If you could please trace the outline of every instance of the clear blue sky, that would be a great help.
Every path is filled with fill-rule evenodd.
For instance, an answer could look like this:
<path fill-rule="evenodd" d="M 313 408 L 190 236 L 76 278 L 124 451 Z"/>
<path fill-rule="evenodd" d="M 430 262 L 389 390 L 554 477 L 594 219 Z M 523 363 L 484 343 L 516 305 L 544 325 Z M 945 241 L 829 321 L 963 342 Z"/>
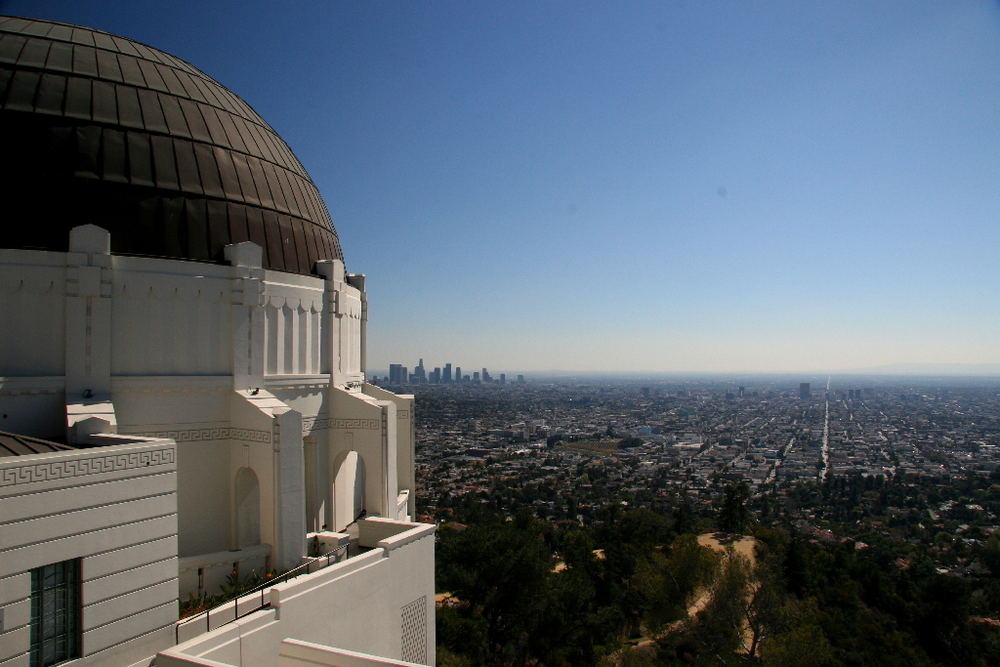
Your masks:
<path fill-rule="evenodd" d="M 0 12 L 81 23 L 144 41 L 188 60 L 245 98 L 291 145 L 325 196 L 344 246 L 349 271 L 369 274 L 369 367 L 385 368 L 390 361 L 511 370 L 779 371 L 853 368 L 901 362 L 1000 362 L 1000 3 L 982 1 L 590 2 L 64 2 L 0 0 Z"/>

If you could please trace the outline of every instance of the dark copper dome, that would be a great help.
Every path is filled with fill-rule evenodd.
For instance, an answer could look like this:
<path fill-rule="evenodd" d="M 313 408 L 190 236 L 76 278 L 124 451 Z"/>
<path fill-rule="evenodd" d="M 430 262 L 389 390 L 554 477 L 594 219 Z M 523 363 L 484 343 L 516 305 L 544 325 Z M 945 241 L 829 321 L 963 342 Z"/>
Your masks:
<path fill-rule="evenodd" d="M 264 267 L 308 275 L 318 259 L 344 258 L 325 203 L 304 168 L 274 130 L 239 97 L 186 62 L 149 46 L 93 29 L 53 22 L 0 16 L 0 185 L 4 214 L 0 247 L 67 250 L 69 228 L 90 222 L 111 231 L 112 252 L 215 262 L 222 261 L 224 245 L 250 240 L 264 248 Z"/>

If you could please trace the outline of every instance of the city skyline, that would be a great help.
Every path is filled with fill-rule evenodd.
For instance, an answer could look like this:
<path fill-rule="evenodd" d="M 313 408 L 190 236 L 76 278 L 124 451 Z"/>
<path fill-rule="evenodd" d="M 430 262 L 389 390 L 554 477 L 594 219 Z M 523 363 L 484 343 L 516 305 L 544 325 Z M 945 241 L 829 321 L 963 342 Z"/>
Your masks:
<path fill-rule="evenodd" d="M 1000 6 L 988 2 L 772 3 L 764 5 L 631 2 L 611 7 L 596 3 L 544 3 L 387 5 L 230 3 L 83 3 L 6 1 L 0 11 L 90 25 L 160 46 L 194 63 L 245 97 L 286 138 L 322 192 L 345 248 L 348 271 L 371 274 L 369 368 L 385 369 L 392 359 L 441 358 L 489 359 L 491 366 L 521 371 L 668 372 L 846 372 L 893 364 L 997 364 L 1000 314 L 991 304 L 1000 273 L 993 256 L 1000 245 L 1000 200 L 993 182 L 1000 171 L 1000 91 L 993 85 Z"/>

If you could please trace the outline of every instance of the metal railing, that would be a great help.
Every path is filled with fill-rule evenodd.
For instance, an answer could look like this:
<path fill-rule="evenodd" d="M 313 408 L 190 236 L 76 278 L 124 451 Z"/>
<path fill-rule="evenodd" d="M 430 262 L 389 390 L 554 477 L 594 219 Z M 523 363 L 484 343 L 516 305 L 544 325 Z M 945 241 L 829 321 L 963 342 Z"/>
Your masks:
<path fill-rule="evenodd" d="M 179 637 L 181 628 L 194 622 L 204 616 L 206 625 L 205 632 L 212 631 L 211 618 L 219 618 L 219 614 L 230 611 L 222 608 L 232 604 L 231 617 L 217 624 L 215 628 L 222 627 L 269 605 L 264 594 L 274 586 L 304 574 L 309 574 L 343 560 L 350 544 L 344 544 L 331 551 L 270 579 L 259 585 L 192 616 L 179 620 L 175 625 L 175 645 L 180 643 Z M 241 612 L 241 604 L 248 604 Z"/>

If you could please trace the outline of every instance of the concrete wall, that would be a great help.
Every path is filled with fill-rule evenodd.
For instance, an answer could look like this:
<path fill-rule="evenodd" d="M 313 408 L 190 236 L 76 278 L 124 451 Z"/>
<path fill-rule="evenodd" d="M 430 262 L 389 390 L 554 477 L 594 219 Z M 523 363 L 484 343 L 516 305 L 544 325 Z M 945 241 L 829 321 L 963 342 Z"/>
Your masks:
<path fill-rule="evenodd" d="M 398 477 L 398 493 L 407 491 L 405 517 L 396 515 L 399 520 L 411 520 L 415 513 L 415 417 L 414 413 L 415 403 L 413 395 L 397 395 L 375 386 L 366 383 L 363 387 L 363 393 L 377 399 L 393 403 L 396 407 L 395 452 L 396 466 Z"/>
<path fill-rule="evenodd" d="M 283 640 L 287 638 L 394 660 L 429 665 L 435 664 L 434 645 L 434 526 L 384 521 L 376 521 L 371 529 L 386 535 L 373 550 L 318 571 L 275 586 L 269 593 L 272 606 L 160 653 L 157 665 L 203 664 L 184 660 L 209 661 L 230 665 L 261 665 L 278 663 Z"/>
<path fill-rule="evenodd" d="M 278 665 L 282 667 L 306 667 L 318 665 L 336 667 L 369 667 L 373 666 L 408 667 L 419 664 L 415 663 L 394 660 L 357 652 L 338 649 L 312 643 L 286 639 L 282 642 Z"/>
<path fill-rule="evenodd" d="M 28 665 L 31 569 L 75 558 L 81 558 L 82 658 L 71 664 L 129 664 L 151 655 L 171 641 L 178 610 L 176 486 L 175 446 L 173 442 L 108 436 L 100 441 L 126 443 L 55 453 L 0 458 L 0 533 L 4 558 L 0 559 L 0 605 L 3 609 L 3 626 L 0 632 L 0 661 L 5 665 Z"/>
<path fill-rule="evenodd" d="M 177 557 L 185 563 L 181 595 L 197 591 L 197 569 L 204 569 L 203 589 L 212 594 L 218 575 L 239 561 L 241 572 L 262 567 L 285 569 L 300 563 L 308 531 L 334 530 L 333 483 L 337 458 L 355 450 L 364 462 L 363 504 L 368 514 L 395 517 L 411 514 L 413 481 L 412 399 L 364 387 L 367 304 L 363 276 L 346 274 L 339 259 L 317 262 L 318 277 L 263 270 L 260 248 L 249 242 L 226 246 L 228 265 L 111 255 L 109 234 L 95 225 L 83 225 L 70 231 L 69 253 L 0 249 L 0 429 L 71 442 L 96 431 L 172 439 L 171 474 L 177 473 L 168 515 L 121 514 L 122 521 L 137 526 L 134 540 L 170 547 L 170 580 L 149 583 L 149 591 L 134 593 L 138 605 L 170 588 L 177 597 Z M 130 619 L 106 619 L 85 634 L 85 650 L 104 650 L 131 632 L 176 613 L 176 603 L 139 611 L 132 608 Z M 245 528 L 254 522 L 237 498 L 236 479 L 247 468 L 257 481 L 260 545 L 247 545 Z M 371 580 L 369 589 L 344 582 L 344 591 L 373 605 L 382 594 L 395 602 L 407 585 L 390 590 L 382 580 Z M 24 563 L 3 554 L 3 569 L 20 562 L 0 594 L 12 603 L 23 604 Z M 433 604 L 432 566 L 412 573 Z M 160 501 L 147 499 L 134 506 L 154 513 Z M 18 607 L 4 618 L 5 636 L 10 622 L 24 611 Z M 114 586 L 131 585 L 132 577 L 113 577 Z M 57 525 L 70 536 L 74 527 L 64 522 Z M 158 531 L 169 523 L 169 537 Z"/>

